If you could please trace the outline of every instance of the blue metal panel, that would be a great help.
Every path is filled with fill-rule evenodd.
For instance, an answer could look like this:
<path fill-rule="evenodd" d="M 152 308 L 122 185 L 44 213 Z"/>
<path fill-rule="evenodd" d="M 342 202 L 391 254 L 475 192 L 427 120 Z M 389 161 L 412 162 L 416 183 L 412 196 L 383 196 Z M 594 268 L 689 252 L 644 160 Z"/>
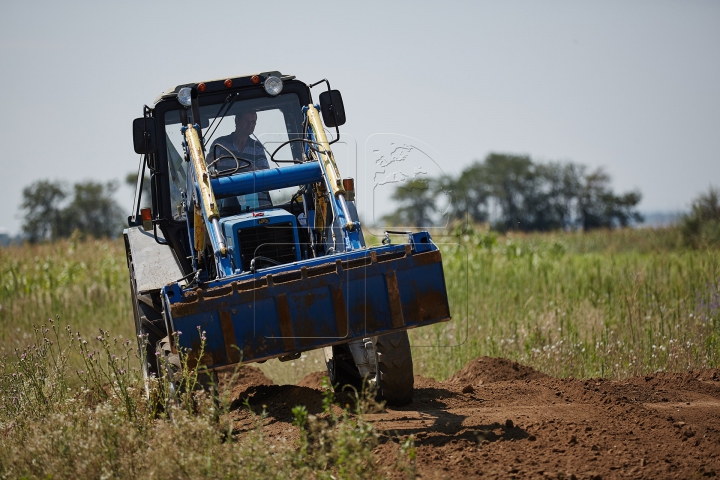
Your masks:
<path fill-rule="evenodd" d="M 316 161 L 279 168 L 259 170 L 210 180 L 215 197 L 218 199 L 247 194 L 315 183 L 323 180 L 321 167 Z"/>
<path fill-rule="evenodd" d="M 297 336 L 297 332 L 307 331 L 309 325 L 312 329 L 313 324 L 317 324 L 318 330 L 313 332 L 313 336 L 321 336 L 342 338 L 345 335 L 339 335 L 335 329 L 329 329 L 322 331 L 328 325 L 324 325 L 318 321 L 325 317 L 334 317 L 332 294 L 330 286 L 325 285 L 320 287 L 307 290 L 304 295 L 293 295 L 288 298 L 288 303 L 293 319 L 293 333 Z"/>
<path fill-rule="evenodd" d="M 418 303 L 413 300 L 419 298 L 424 298 L 430 303 L 440 302 L 447 299 L 442 297 L 438 292 L 446 292 L 446 287 L 441 263 L 436 263 L 423 266 L 422 268 L 410 269 L 401 269 L 396 272 L 404 318 L 419 322 L 432 320 L 434 313 L 418 307 Z"/>
<path fill-rule="evenodd" d="M 270 226 L 285 223 L 290 223 L 292 227 L 296 261 L 302 260 L 301 259 L 297 229 L 297 220 L 295 216 L 282 209 L 272 209 L 259 212 L 252 212 L 226 217 L 221 219 L 220 223 L 222 231 L 228 242 L 228 247 L 237 273 L 241 273 L 241 246 L 238 239 L 238 230 L 263 226 Z"/>
<path fill-rule="evenodd" d="M 382 320 L 386 318 L 390 311 L 385 277 L 376 275 L 372 272 L 363 271 L 363 275 L 358 275 L 349 282 L 348 296 L 350 319 L 353 331 L 364 336 L 368 336 L 378 327 L 382 327 Z M 370 302 L 365 299 L 372 299 Z"/>
<path fill-rule="evenodd" d="M 409 234 L 409 240 L 412 245 L 414 250 L 420 253 L 427 251 L 431 251 L 433 247 L 429 233 L 425 231 L 414 233 Z"/>
<path fill-rule="evenodd" d="M 166 286 L 163 291 L 173 328 L 183 331 L 179 345 L 196 350 L 199 346 L 198 325 L 207 332 L 207 357 L 201 360 L 209 366 L 216 367 L 239 361 L 234 344 L 241 348 L 243 361 L 249 362 L 345 342 L 351 339 L 381 334 L 448 320 L 450 316 L 440 254 L 435 245 L 430 243 L 432 250 L 422 253 L 413 252 L 409 244 L 385 246 L 326 257 L 275 268 L 275 273 L 268 276 L 269 268 L 261 274 L 235 275 L 233 284 L 225 279 L 214 283 L 209 289 L 183 292 L 175 285 Z"/>

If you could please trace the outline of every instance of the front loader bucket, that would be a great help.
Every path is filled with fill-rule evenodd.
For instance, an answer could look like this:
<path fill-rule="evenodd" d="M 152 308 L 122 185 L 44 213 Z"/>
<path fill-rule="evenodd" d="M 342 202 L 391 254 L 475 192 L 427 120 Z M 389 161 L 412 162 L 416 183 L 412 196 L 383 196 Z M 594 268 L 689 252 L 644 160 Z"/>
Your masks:
<path fill-rule="evenodd" d="M 411 235 L 416 241 L 406 244 L 381 246 L 269 268 L 253 275 L 246 274 L 212 283 L 203 288 L 183 291 L 176 283 L 163 288 L 169 327 L 179 334 L 178 346 L 199 352 L 200 336 L 198 330 L 206 332 L 205 356 L 200 361 L 211 369 L 239 362 L 253 362 L 346 342 L 350 340 L 389 333 L 449 320 L 450 314 L 440 252 L 425 233 Z"/>

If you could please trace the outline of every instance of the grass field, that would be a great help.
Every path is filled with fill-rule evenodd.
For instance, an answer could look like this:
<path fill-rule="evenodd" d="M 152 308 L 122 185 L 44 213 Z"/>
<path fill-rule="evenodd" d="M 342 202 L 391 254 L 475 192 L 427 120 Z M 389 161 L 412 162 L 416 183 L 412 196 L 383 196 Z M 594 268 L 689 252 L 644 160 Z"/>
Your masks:
<path fill-rule="evenodd" d="M 720 251 L 683 249 L 675 229 L 497 236 L 481 230 L 435 239 L 441 245 L 453 320 L 445 324 L 411 331 L 416 373 L 441 379 L 447 378 L 471 359 L 481 355 L 501 356 L 518 360 L 551 375 L 580 377 L 601 376 L 618 378 L 662 369 L 677 370 L 715 366 L 720 362 Z M 102 328 L 121 339 L 135 338 L 124 249 L 121 241 L 94 240 L 83 242 L 70 240 L 50 244 L 0 249 L 0 354 L 7 355 L 32 340 L 32 326 L 46 324 L 49 318 L 58 318 L 61 323 L 90 336 Z M 260 367 L 279 383 L 293 383 L 310 372 L 324 369 L 321 351 L 314 351 L 291 363 L 270 361 Z"/>
<path fill-rule="evenodd" d="M 71 324 L 73 328 L 88 335 L 98 332 L 99 327 L 109 331 L 121 338 L 134 338 L 135 333 L 130 300 L 128 272 L 122 241 L 93 240 L 82 242 L 68 240 L 49 244 L 14 246 L 0 249 L 0 345 L 0 355 L 11 354 L 14 350 L 28 345 L 33 338 L 33 325 L 47 324 L 49 318 L 58 319 L 62 325 Z"/>
<path fill-rule="evenodd" d="M 499 356 L 514 359 L 554 376 L 621 378 L 658 370 L 680 370 L 717 366 L 720 361 L 720 254 L 717 250 L 699 251 L 680 248 L 675 230 L 626 230 L 585 234 L 558 234 L 497 237 L 484 233 L 470 233 L 444 245 L 444 261 L 454 317 L 452 323 L 411 332 L 416 368 L 419 373 L 445 379 L 477 355 Z"/>
<path fill-rule="evenodd" d="M 235 436 L 226 422 L 217 420 L 217 410 L 230 407 L 226 402 L 185 402 L 185 409 L 165 404 L 162 396 L 146 403 L 135 357 L 134 331 L 123 242 L 68 240 L 51 244 L 0 248 L 0 478 L 61 478 L 70 477 L 167 478 L 168 472 L 189 478 L 210 477 L 246 478 L 289 477 L 349 478 L 384 477 L 391 472 L 374 470 L 371 454 L 379 436 L 362 416 L 331 408 L 329 398 L 322 422 L 298 408 L 295 412 L 297 425 L 305 425 L 297 444 L 268 448 L 260 430 Z M 444 380 L 470 360 L 483 354 L 515 359 L 553 376 L 621 378 L 659 370 L 678 371 L 718 366 L 720 362 L 720 250 L 693 250 L 682 247 L 676 229 L 498 236 L 481 230 L 434 238 L 441 246 L 453 321 L 411 331 L 415 373 Z M 313 351 L 292 362 L 269 361 L 260 368 L 277 383 L 294 383 L 308 373 L 324 369 L 321 351 Z M 413 448 L 411 440 L 400 447 L 394 473 L 412 472 Z M 359 409 L 373 407 L 360 401 Z"/>

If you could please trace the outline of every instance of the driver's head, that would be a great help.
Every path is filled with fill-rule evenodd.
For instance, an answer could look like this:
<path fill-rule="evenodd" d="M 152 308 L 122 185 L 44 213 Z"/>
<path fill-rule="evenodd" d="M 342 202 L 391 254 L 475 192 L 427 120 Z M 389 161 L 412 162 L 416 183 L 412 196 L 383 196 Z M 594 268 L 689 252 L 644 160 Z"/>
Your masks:
<path fill-rule="evenodd" d="M 235 117 L 236 134 L 238 134 L 242 137 L 247 137 L 253 133 L 257 122 L 257 113 L 253 110 L 246 110 L 238 113 Z"/>

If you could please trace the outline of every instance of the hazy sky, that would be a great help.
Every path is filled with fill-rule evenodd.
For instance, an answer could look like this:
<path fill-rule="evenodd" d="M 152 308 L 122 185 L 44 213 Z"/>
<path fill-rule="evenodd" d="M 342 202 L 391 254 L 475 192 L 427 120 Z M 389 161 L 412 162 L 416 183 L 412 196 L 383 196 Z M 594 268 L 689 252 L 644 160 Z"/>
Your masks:
<path fill-rule="evenodd" d="M 643 194 L 642 210 L 680 210 L 711 184 L 720 185 L 720 1 L 637 2 L 355 2 L 135 2 L 4 2 L 0 17 L 0 202 L 0 230 L 19 232 L 18 210 L 22 188 L 38 179 L 97 180 L 123 179 L 139 162 L 132 148 L 131 122 L 160 93 L 174 84 L 273 70 L 292 74 L 309 83 L 327 77 L 343 94 L 348 120 L 342 131 L 356 141 L 359 171 L 373 161 L 366 139 L 411 139 L 414 145 L 426 145 L 439 169 L 454 174 L 491 151 L 528 154 L 539 160 L 568 160 L 607 168 L 618 191 L 639 188 Z M 131 191 L 123 187 L 117 198 L 129 211 Z"/>

